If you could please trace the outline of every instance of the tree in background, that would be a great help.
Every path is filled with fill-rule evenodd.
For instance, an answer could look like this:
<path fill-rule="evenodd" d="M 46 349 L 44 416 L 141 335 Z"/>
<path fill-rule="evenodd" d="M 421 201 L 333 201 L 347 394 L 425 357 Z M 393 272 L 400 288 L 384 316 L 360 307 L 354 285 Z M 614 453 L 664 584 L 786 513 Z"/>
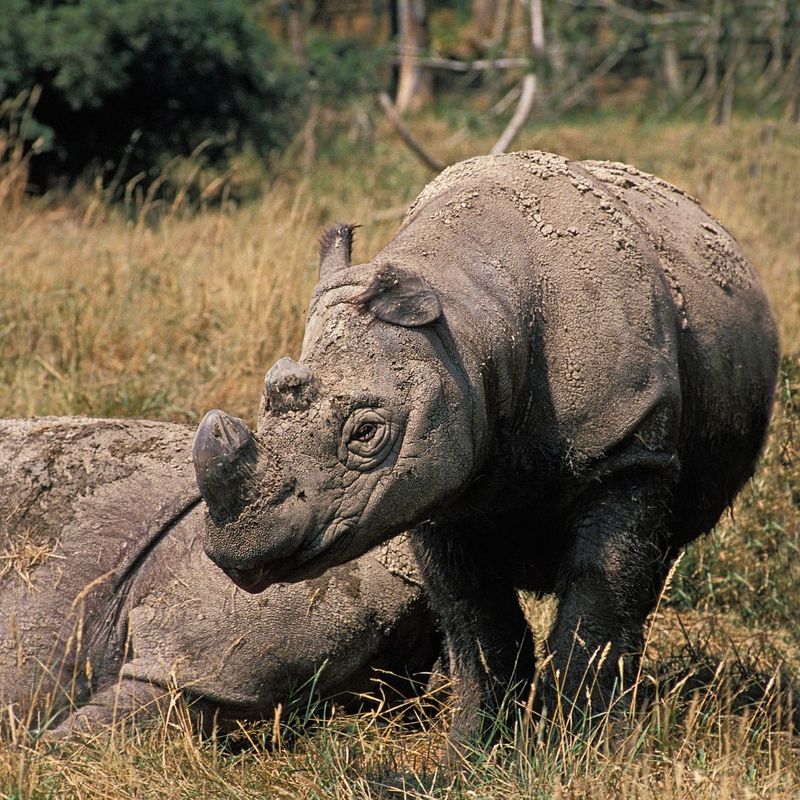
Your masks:
<path fill-rule="evenodd" d="M 396 18 L 397 42 L 399 53 L 399 65 L 395 104 L 400 114 L 410 109 L 419 109 L 431 101 L 433 93 L 433 78 L 431 73 L 420 65 L 420 59 L 429 53 L 428 10 L 425 0 L 393 0 L 393 13 Z"/>
<path fill-rule="evenodd" d="M 113 172 L 123 166 L 126 175 L 155 176 L 169 157 L 188 155 L 202 147 L 206 159 L 212 162 L 247 146 L 262 155 L 288 142 L 301 121 L 297 105 L 302 89 L 298 72 L 252 15 L 251 4 L 242 0 L 107 0 L 4 0 L 0 23 L 0 97 L 11 97 L 38 84 L 41 90 L 33 115 L 32 135 L 40 137 L 42 153 L 33 162 L 33 181 L 44 185 L 56 174 L 76 175 L 93 163 Z"/>
<path fill-rule="evenodd" d="M 54 175 L 76 175 L 99 164 L 104 175 L 154 177 L 169 159 L 202 150 L 206 162 L 219 162 L 244 149 L 264 163 L 266 155 L 289 146 L 287 157 L 307 169 L 323 151 L 343 156 L 370 141 L 379 103 L 408 144 L 414 137 L 401 115 L 431 107 L 463 121 L 462 138 L 477 128 L 504 130 L 496 147 L 505 148 L 531 115 L 538 120 L 556 118 L 572 110 L 624 106 L 642 114 L 689 113 L 725 125 L 735 110 L 800 120 L 800 4 L 795 0 L 169 0 L 0 0 L 0 97 L 6 100 L 39 85 L 39 99 L 32 116 L 25 117 L 24 134 L 38 142 L 32 177 L 44 188 Z M 426 154 L 417 142 L 414 149 L 433 170 L 446 160 Z"/>

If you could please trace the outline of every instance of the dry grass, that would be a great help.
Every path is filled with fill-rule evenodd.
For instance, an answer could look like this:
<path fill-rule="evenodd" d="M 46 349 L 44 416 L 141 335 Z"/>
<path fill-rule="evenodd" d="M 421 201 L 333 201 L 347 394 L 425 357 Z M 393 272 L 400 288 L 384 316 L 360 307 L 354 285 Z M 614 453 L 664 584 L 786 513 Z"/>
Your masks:
<path fill-rule="evenodd" d="M 29 586 L 31 586 L 30 575 L 32 570 L 37 566 L 44 563 L 52 557 L 56 542 L 52 541 L 43 542 L 28 529 L 14 532 L 13 539 L 10 534 L 5 537 L 0 536 L 0 544 L 6 544 L 5 548 L 0 551 L 0 581 L 12 572 Z"/>
<path fill-rule="evenodd" d="M 619 158 L 661 175 L 695 194 L 733 232 L 761 274 L 777 315 L 785 357 L 776 422 L 760 470 L 715 535 L 690 548 L 652 625 L 634 710 L 593 742 L 563 735 L 557 742 L 541 742 L 542 728 L 520 727 L 506 744 L 472 758 L 459 774 L 444 775 L 437 766 L 443 723 L 408 728 L 407 714 L 338 716 L 308 727 L 302 716 L 243 729 L 241 752 L 224 742 L 196 738 L 178 701 L 157 728 L 49 752 L 16 729 L 16 746 L 0 747 L 0 797 L 246 797 L 637 798 L 791 798 L 800 792 L 800 771 L 791 687 L 800 672 L 798 548 L 800 544 L 800 178 L 800 130 L 787 125 L 740 121 L 726 129 L 686 123 L 651 126 L 629 119 L 529 131 L 518 146 L 549 148 L 573 157 Z M 94 189 L 36 201 L 20 197 L 19 161 L 10 160 L 0 174 L 0 415 L 57 414 L 130 415 L 193 421 L 214 405 L 252 419 L 265 370 L 279 355 L 298 353 L 306 303 L 315 279 L 317 234 L 324 223 L 339 219 L 362 221 L 355 256 L 364 260 L 390 236 L 396 222 L 373 221 L 412 198 L 427 177 L 389 137 L 379 137 L 373 153 L 352 159 L 347 166 L 321 165 L 313 174 L 273 184 L 258 204 L 238 209 L 228 204 L 196 214 L 132 197 L 124 208 L 109 210 Z M 425 141 L 443 142 L 449 133 L 440 120 L 416 121 Z M 446 154 L 451 160 L 487 149 L 483 139 Z M 547 607 L 535 612 L 537 627 L 547 626 Z"/>
<path fill-rule="evenodd" d="M 356 158 L 347 166 L 323 166 L 309 176 L 271 186 L 260 203 L 239 209 L 225 206 L 196 215 L 132 199 L 125 209 L 107 210 L 97 192 L 76 193 L 60 201 L 19 202 L 18 193 L 6 192 L 0 175 L 0 386 L 0 415 L 9 416 L 47 413 L 138 416 L 192 420 L 216 405 L 249 418 L 255 412 L 264 372 L 280 355 L 298 353 L 307 301 L 316 278 L 316 241 L 323 225 L 340 218 L 365 223 L 358 232 L 355 257 L 366 260 L 391 234 L 397 221 L 371 222 L 378 211 L 395 208 L 411 200 L 428 177 L 393 141 L 379 141 L 370 159 Z M 797 179 L 800 133 L 789 126 L 740 123 L 726 130 L 685 123 L 651 129 L 629 120 L 580 128 L 558 127 L 528 134 L 518 145 L 549 148 L 572 156 L 622 158 L 666 177 L 696 195 L 732 230 L 763 277 L 777 312 L 785 353 L 800 350 L 800 183 Z M 426 140 L 445 138 L 438 122 L 419 123 Z M 450 153 L 453 159 L 483 150 L 484 140 Z"/>

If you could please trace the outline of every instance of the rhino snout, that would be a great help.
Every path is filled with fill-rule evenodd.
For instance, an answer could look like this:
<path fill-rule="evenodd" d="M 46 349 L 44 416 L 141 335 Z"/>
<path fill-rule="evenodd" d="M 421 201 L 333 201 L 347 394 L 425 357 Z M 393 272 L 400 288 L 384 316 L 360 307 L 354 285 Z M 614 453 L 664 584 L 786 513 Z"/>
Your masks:
<path fill-rule="evenodd" d="M 193 448 L 193 458 L 198 488 L 213 515 L 229 515 L 237 513 L 242 503 L 244 486 L 256 462 L 256 445 L 252 433 L 245 422 L 220 410 L 216 409 L 207 413 L 201 422 L 196 433 Z"/>

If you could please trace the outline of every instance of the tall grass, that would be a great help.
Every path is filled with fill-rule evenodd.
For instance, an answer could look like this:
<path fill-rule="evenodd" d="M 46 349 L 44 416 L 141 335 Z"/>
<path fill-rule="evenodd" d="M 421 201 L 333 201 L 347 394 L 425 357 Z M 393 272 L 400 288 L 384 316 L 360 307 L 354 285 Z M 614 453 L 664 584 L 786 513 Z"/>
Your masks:
<path fill-rule="evenodd" d="M 446 713 L 422 726 L 408 726 L 410 711 L 330 716 L 314 723 L 298 717 L 242 727 L 243 750 L 222 740 L 197 738 L 178 699 L 157 727 L 49 751 L 17 730 L 17 747 L 0 746 L 0 797 L 419 797 L 475 798 L 626 797 L 693 798 L 796 797 L 800 786 L 793 689 L 800 667 L 798 549 L 800 545 L 800 254 L 800 129 L 772 122 L 738 121 L 726 129 L 687 123 L 649 125 L 633 118 L 528 130 L 517 146 L 548 148 L 572 157 L 622 159 L 658 174 L 696 195 L 734 234 L 761 275 L 775 310 L 785 355 L 774 424 L 760 470 L 713 535 L 688 550 L 654 619 L 632 710 L 625 719 L 606 720 L 605 736 L 589 739 L 563 731 L 554 741 L 545 741 L 544 727 L 519 726 L 495 748 L 472 754 L 461 770 L 445 774 L 438 766 Z M 181 200 L 164 207 L 131 189 L 122 207 L 109 208 L 101 186 L 35 199 L 24 197 L 24 156 L 6 149 L 0 164 L 0 415 L 41 414 L 127 415 L 193 421 L 215 405 L 252 420 L 265 371 L 277 357 L 298 352 L 306 305 L 316 277 L 316 240 L 323 224 L 340 219 L 361 222 L 354 257 L 365 260 L 392 234 L 402 205 L 411 200 L 429 176 L 383 131 L 372 150 L 345 164 L 322 163 L 311 173 L 274 181 L 256 204 L 239 207 L 223 200 L 198 212 Z M 419 135 L 429 142 L 446 142 L 449 132 L 440 119 L 417 119 Z M 438 155 L 452 160 L 488 150 L 487 140 L 463 142 Z M 531 618 L 540 634 L 547 630 L 552 604 L 536 603 Z"/>
<path fill-rule="evenodd" d="M 6 416 L 40 414 L 134 415 L 192 421 L 215 404 L 247 417 L 255 411 L 264 372 L 280 355 L 298 353 L 306 306 L 316 276 L 316 242 L 323 224 L 340 219 L 361 222 L 354 257 L 365 260 L 390 236 L 397 220 L 376 221 L 382 211 L 396 209 L 411 200 L 429 176 L 390 140 L 380 140 L 371 156 L 345 165 L 323 165 L 313 174 L 270 186 L 259 203 L 239 208 L 227 204 L 192 215 L 180 203 L 154 212 L 151 206 L 108 209 L 98 188 L 57 200 L 21 201 L 18 193 L 7 194 L 0 207 L 0 414 Z M 800 134 L 789 126 L 740 123 L 727 130 L 687 124 L 651 128 L 630 120 L 581 128 L 561 127 L 531 132 L 518 145 L 551 149 L 576 157 L 604 157 L 626 160 L 668 178 L 697 196 L 732 230 L 761 274 L 776 311 L 785 353 L 800 350 L 800 185 L 796 179 Z M 453 159 L 483 151 L 488 142 L 473 142 L 447 154 Z M 420 123 L 422 133 L 434 141 L 445 137 L 435 120 Z M 0 178 L 0 185 L 16 179 L 22 165 L 10 164 Z"/>

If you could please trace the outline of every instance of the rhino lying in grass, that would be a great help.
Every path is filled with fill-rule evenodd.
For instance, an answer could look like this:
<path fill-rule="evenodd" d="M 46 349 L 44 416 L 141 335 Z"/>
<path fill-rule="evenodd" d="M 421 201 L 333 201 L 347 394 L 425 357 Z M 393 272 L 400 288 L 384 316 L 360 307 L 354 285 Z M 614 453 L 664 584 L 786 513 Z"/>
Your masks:
<path fill-rule="evenodd" d="M 181 426 L 147 421 L 43 418 L 0 421 L 0 701 L 5 719 L 10 705 L 18 722 L 37 728 L 55 721 L 54 738 L 88 730 L 143 707 L 155 714 L 169 687 L 181 687 L 208 724 L 214 715 L 218 724 L 266 715 L 317 676 L 316 691 L 324 697 L 374 690 L 379 676 L 399 691 L 410 692 L 413 684 L 400 678 L 431 669 L 440 645 L 409 548 L 400 540 L 304 583 L 275 587 L 256 598 L 237 589 L 202 552 L 203 514 L 191 464 L 191 431 Z M 376 674 L 375 669 L 389 670 L 399 677 Z"/>
<path fill-rule="evenodd" d="M 643 627 L 680 547 L 711 528 L 754 469 L 770 415 L 777 369 L 776 331 L 759 281 L 729 234 L 688 195 L 652 176 L 617 162 L 573 162 L 540 151 L 471 159 L 448 168 L 419 195 L 394 239 L 367 264 L 349 265 L 350 226 L 334 227 L 323 240 L 323 272 L 311 303 L 300 363 L 282 358 L 268 373 L 256 435 L 224 412 L 210 411 L 198 430 L 194 454 L 199 486 L 209 508 L 205 550 L 245 590 L 258 591 L 278 581 L 306 580 L 410 528 L 413 547 L 448 640 L 452 672 L 459 685 L 454 739 L 479 733 L 483 711 L 494 712 L 509 686 L 524 698 L 534 677 L 534 646 L 515 589 L 556 594 L 560 607 L 548 641 L 553 677 L 538 695 L 552 711 L 561 691 L 562 708 L 573 721 L 614 701 L 621 677 L 630 686 L 643 642 Z"/>

